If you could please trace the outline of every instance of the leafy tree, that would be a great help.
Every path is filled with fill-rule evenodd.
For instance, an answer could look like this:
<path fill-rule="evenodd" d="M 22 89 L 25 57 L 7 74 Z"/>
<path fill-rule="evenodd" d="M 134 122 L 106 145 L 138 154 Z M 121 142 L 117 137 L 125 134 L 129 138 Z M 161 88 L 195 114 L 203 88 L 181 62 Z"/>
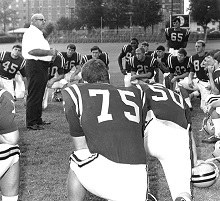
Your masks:
<path fill-rule="evenodd" d="M 30 26 L 30 22 L 24 24 L 24 28 L 29 28 Z"/>
<path fill-rule="evenodd" d="M 204 40 L 206 41 L 207 37 L 207 24 L 213 20 L 218 20 L 220 19 L 220 15 L 218 7 L 218 0 L 190 0 L 189 10 L 191 15 L 192 19 L 202 26 L 204 30 L 205 36 Z"/>
<path fill-rule="evenodd" d="M 57 25 L 57 29 L 60 30 L 69 30 L 69 25 L 70 21 L 69 18 L 65 17 L 62 17 L 58 19 L 56 23 Z"/>
<path fill-rule="evenodd" d="M 118 28 L 122 28 L 126 26 L 129 27 L 130 25 L 131 7 L 130 0 L 105 0 L 102 5 L 103 7 L 103 25 L 110 28 L 111 29 L 117 28 L 118 31 Z"/>
<path fill-rule="evenodd" d="M 153 25 L 157 24 L 163 20 L 163 15 L 161 9 L 161 5 L 159 0 L 133 0 L 133 6 L 132 4 L 133 10 L 133 18 L 132 20 L 134 25 L 141 26 L 143 26 L 145 31 L 147 27 L 152 26 L 153 28 Z"/>
<path fill-rule="evenodd" d="M 16 24 L 19 18 L 16 12 L 16 10 L 13 10 L 9 8 L 9 6 L 12 2 L 14 0 L 1 0 L 0 3 L 0 23 L 3 24 L 3 30 L 5 34 L 6 30 L 6 27 L 11 23 Z"/>
<path fill-rule="evenodd" d="M 90 31 L 94 28 L 99 28 L 101 23 L 100 22 L 101 18 L 103 15 L 103 8 L 102 6 L 103 0 L 79 0 L 75 3 L 77 4 L 76 10 L 76 14 L 81 23 L 82 28 L 83 27 L 88 27 L 86 28 Z"/>
<path fill-rule="evenodd" d="M 44 35 L 46 39 L 53 31 L 54 29 L 54 27 L 53 23 L 48 23 L 45 28 L 44 31 Z"/>

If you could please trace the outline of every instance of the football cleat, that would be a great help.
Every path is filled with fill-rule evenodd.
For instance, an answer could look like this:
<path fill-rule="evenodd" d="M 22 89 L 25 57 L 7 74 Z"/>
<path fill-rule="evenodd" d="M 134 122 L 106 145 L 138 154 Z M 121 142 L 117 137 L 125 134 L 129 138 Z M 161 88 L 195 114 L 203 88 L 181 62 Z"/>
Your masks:
<path fill-rule="evenodd" d="M 59 102 L 63 101 L 61 90 L 60 89 L 55 91 L 54 91 L 52 95 L 52 101 L 55 102 Z"/>
<path fill-rule="evenodd" d="M 194 186 L 204 188 L 204 187 L 208 187 L 214 184 L 216 181 L 219 175 L 219 170 L 215 163 L 211 162 L 202 162 L 202 163 L 196 166 L 192 169 L 192 176 L 191 180 Z"/>

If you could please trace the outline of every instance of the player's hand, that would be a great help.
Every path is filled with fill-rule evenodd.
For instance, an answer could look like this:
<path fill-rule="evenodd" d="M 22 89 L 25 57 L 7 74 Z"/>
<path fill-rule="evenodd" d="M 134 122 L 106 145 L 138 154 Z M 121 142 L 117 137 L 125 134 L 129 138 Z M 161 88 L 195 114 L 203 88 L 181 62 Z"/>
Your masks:
<path fill-rule="evenodd" d="M 55 57 L 57 54 L 58 52 L 59 51 L 54 48 L 51 48 L 50 50 L 51 56 Z"/>
<path fill-rule="evenodd" d="M 178 78 L 174 77 L 171 79 L 171 83 L 176 83 L 174 82 L 178 81 Z"/>
<path fill-rule="evenodd" d="M 157 57 L 157 60 L 160 64 L 161 62 L 161 58 Z"/>
<path fill-rule="evenodd" d="M 121 69 L 121 71 L 123 75 L 127 75 L 127 73 L 125 69 Z"/>
<path fill-rule="evenodd" d="M 188 85 L 189 87 L 193 89 L 194 87 L 193 81 L 189 80 Z"/>
<path fill-rule="evenodd" d="M 54 83 L 54 80 L 52 79 L 50 79 L 47 84 L 47 87 L 50 88 L 51 88 Z"/>
<path fill-rule="evenodd" d="M 198 166 L 206 162 L 203 160 L 197 160 L 196 164 L 194 165 L 197 166 Z"/>
<path fill-rule="evenodd" d="M 209 84 L 205 87 L 207 90 L 211 90 L 211 85 Z"/>
<path fill-rule="evenodd" d="M 207 68 L 209 73 L 214 73 L 212 72 L 216 69 L 215 68 L 214 66 L 208 66 Z"/>

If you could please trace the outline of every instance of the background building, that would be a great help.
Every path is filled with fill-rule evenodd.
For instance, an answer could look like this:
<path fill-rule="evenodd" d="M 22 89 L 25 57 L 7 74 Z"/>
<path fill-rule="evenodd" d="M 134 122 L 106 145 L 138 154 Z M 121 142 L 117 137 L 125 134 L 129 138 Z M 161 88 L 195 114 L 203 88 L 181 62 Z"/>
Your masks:
<path fill-rule="evenodd" d="M 55 22 L 61 17 L 67 17 L 71 18 L 74 14 L 75 9 L 76 5 L 76 0 L 14 0 L 12 4 L 11 3 L 11 8 L 17 11 L 17 15 L 15 19 L 12 20 L 12 24 L 10 26 L 11 30 L 13 28 L 23 28 L 25 24 L 30 22 L 30 20 L 31 16 L 35 13 L 43 13 L 47 22 Z M 169 17 L 172 13 L 175 14 L 183 14 L 184 12 L 184 0 L 160 0 L 161 5 L 162 3 L 162 7 L 164 18 L 164 22 L 160 23 L 158 27 L 164 27 L 166 21 L 169 21 Z"/>
<path fill-rule="evenodd" d="M 61 17 L 70 17 L 74 14 L 75 4 L 75 0 L 14 0 L 12 4 L 11 3 L 11 8 L 16 10 L 18 15 L 19 19 L 14 20 L 14 27 L 18 28 L 19 27 L 24 27 L 24 23 L 29 23 L 30 21 L 31 16 L 35 13 L 43 13 L 43 14 L 48 22 L 55 22 Z"/>

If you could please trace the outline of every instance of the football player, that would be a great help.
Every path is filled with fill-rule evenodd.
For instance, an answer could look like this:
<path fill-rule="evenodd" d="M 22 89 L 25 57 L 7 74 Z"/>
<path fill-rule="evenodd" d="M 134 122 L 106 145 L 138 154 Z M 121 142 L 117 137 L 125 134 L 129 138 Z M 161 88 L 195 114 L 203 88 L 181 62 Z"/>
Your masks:
<path fill-rule="evenodd" d="M 214 126 L 214 135 L 213 135 L 207 139 L 202 140 L 202 142 L 209 143 L 215 143 L 220 140 L 220 51 L 218 48 L 217 50 L 209 51 L 205 59 L 205 64 L 208 68 L 208 72 L 212 94 L 210 95 L 206 98 L 206 102 L 208 110 L 209 115 L 211 115 L 212 122 Z"/>
<path fill-rule="evenodd" d="M 141 48 L 142 46 L 145 50 L 145 55 L 152 56 L 152 55 L 154 52 L 155 51 L 150 51 L 149 48 L 149 43 L 145 41 L 141 43 Z"/>
<path fill-rule="evenodd" d="M 82 57 L 81 64 L 82 65 L 84 64 L 91 59 L 99 59 L 103 61 L 107 67 L 109 71 L 109 57 L 108 53 L 104 52 L 102 52 L 102 51 L 98 46 L 94 46 L 89 50 L 91 51 L 91 55 L 86 55 Z"/>
<path fill-rule="evenodd" d="M 180 90 L 178 86 L 179 81 L 180 81 L 186 77 L 188 77 L 190 71 L 189 64 L 189 58 L 185 49 L 184 48 L 180 48 L 178 51 L 178 52 L 177 56 L 173 56 L 169 57 L 168 62 L 169 69 L 170 71 L 170 75 L 165 78 L 166 87 L 172 90 L 174 90 L 178 92 L 181 92 L 178 90 Z"/>
<path fill-rule="evenodd" d="M 55 89 L 55 90 L 52 95 L 52 99 L 54 98 L 56 102 L 56 100 L 57 94 L 60 93 L 61 88 L 67 83 L 66 79 L 64 79 L 64 74 L 65 60 L 61 53 L 59 52 L 58 51 L 57 55 L 52 57 L 52 60 L 48 69 L 48 81 L 47 86 L 45 90 L 44 96 L 42 104 L 42 108 L 45 109 L 47 108 L 48 104 L 48 97 L 49 93 L 48 92 L 48 88 L 50 88 Z"/>
<path fill-rule="evenodd" d="M 19 136 L 19 132 L 17 126 L 15 122 L 15 107 L 12 95 L 4 89 L 0 89 L 0 189 L 2 196 L 2 201 L 18 201 L 19 179 L 19 168 L 20 170 L 19 164 L 20 150 L 18 144 Z"/>
<path fill-rule="evenodd" d="M 21 55 L 22 48 L 21 45 L 14 45 L 11 52 L 6 51 L 2 51 L 0 54 L 0 87 L 10 92 L 14 98 L 15 100 L 16 98 L 16 97 L 13 80 L 15 77 L 17 72 L 20 71 L 21 74 L 24 82 L 25 86 L 27 86 L 26 82 L 25 71 L 25 60 Z"/>
<path fill-rule="evenodd" d="M 198 40 L 195 45 L 196 54 L 190 56 L 189 64 L 190 68 L 190 72 L 188 77 L 184 78 L 184 80 L 180 81 L 179 84 L 181 93 L 188 105 L 192 108 L 192 106 L 189 94 L 192 92 L 196 91 L 197 93 L 199 92 L 201 96 L 201 100 L 200 107 L 203 111 L 205 113 L 207 112 L 207 108 L 205 104 L 205 100 L 207 96 L 211 93 L 209 86 L 209 82 L 208 73 L 207 69 L 205 67 L 205 63 L 204 59 L 206 56 L 207 52 L 205 52 L 205 42 L 202 40 Z"/>
<path fill-rule="evenodd" d="M 167 47 L 170 53 L 176 56 L 177 54 L 178 49 L 182 48 L 186 48 L 188 40 L 190 33 L 191 32 L 187 29 L 184 29 L 180 27 L 180 24 L 181 22 L 179 17 L 175 17 L 172 22 L 173 24 L 173 28 L 166 28 L 165 31 L 165 35 L 166 39 Z"/>
<path fill-rule="evenodd" d="M 153 57 L 157 59 L 158 63 L 158 67 L 156 68 L 155 69 L 155 73 L 154 78 L 156 83 L 162 83 L 163 81 L 160 82 L 159 78 L 159 74 L 160 70 L 163 74 L 164 76 L 165 77 L 167 73 L 169 73 L 168 61 L 168 57 L 172 54 L 165 52 L 165 47 L 161 45 L 157 47 L 156 51 L 155 51 L 150 55 Z"/>
<path fill-rule="evenodd" d="M 138 47 L 139 43 L 137 39 L 136 38 L 132 38 L 130 44 L 127 44 L 122 47 L 122 50 L 118 57 L 118 62 L 120 69 L 121 72 L 124 76 L 124 84 L 125 86 L 129 86 L 130 85 L 131 71 L 131 66 L 129 65 L 129 61 L 131 57 L 135 55 L 136 50 Z M 122 59 L 125 58 L 125 65 L 123 68 Z"/>
<path fill-rule="evenodd" d="M 195 143 L 192 132 L 189 131 L 191 124 L 190 112 L 181 95 L 178 94 L 166 88 L 160 84 L 148 85 L 147 84 L 138 86 L 144 92 L 143 105 L 143 117 L 145 121 L 144 138 L 144 142 L 146 153 L 151 155 L 159 160 L 162 165 L 168 184 L 171 194 L 173 200 L 178 201 L 188 201 L 192 200 L 191 187 L 191 176 L 192 166 L 197 165 L 197 156 Z"/>
<path fill-rule="evenodd" d="M 143 47 L 141 47 L 136 49 L 136 55 L 131 58 L 130 59 L 129 64 L 131 67 L 131 77 L 130 81 L 134 83 L 149 83 L 151 78 L 154 76 L 154 71 L 158 64 L 156 59 L 153 57 L 145 55 L 145 51 Z"/>
<path fill-rule="evenodd" d="M 81 59 L 81 54 L 78 52 L 76 52 L 76 46 L 73 44 L 71 43 L 67 45 L 67 51 L 65 52 L 61 52 L 65 60 L 65 65 L 64 69 L 65 79 L 68 83 L 77 82 L 79 82 L 81 79 L 81 67 L 80 63 Z"/>
<path fill-rule="evenodd" d="M 82 79 L 88 83 L 74 84 L 69 87 L 65 88 L 62 92 L 64 100 L 64 108 L 66 117 L 69 124 L 70 134 L 73 139 L 74 151 L 70 157 L 70 168 L 68 176 L 68 199 L 71 201 L 83 201 L 86 194 L 86 189 L 97 196 L 110 200 L 119 201 L 146 201 L 147 185 L 146 157 L 142 135 L 142 103 L 140 90 L 134 86 L 130 87 L 115 87 L 109 83 L 109 78 L 108 71 L 104 63 L 99 59 L 93 59 L 85 63 L 82 69 Z"/>

